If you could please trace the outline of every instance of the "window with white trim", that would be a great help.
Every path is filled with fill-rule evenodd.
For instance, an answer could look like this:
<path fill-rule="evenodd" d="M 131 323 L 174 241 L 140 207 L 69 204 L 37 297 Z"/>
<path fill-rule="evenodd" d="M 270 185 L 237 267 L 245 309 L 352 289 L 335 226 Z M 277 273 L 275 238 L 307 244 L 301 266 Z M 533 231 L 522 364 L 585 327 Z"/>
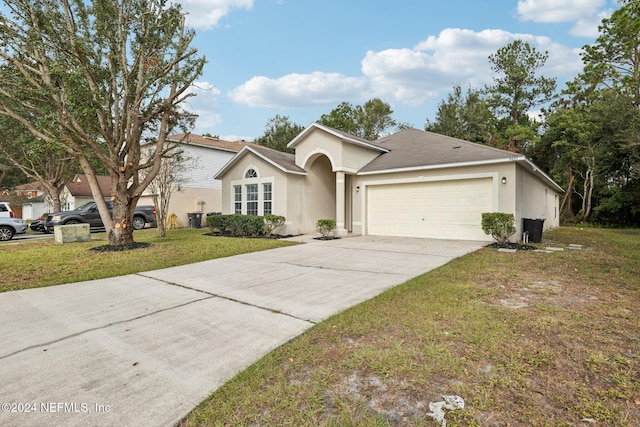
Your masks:
<path fill-rule="evenodd" d="M 258 205 L 259 205 L 258 201 L 259 197 L 258 190 L 258 184 L 246 184 L 247 201 L 246 214 L 249 215 L 258 215 Z"/>
<path fill-rule="evenodd" d="M 268 215 L 272 213 L 272 183 L 268 182 L 270 183 L 263 183 L 263 215 Z"/>
<path fill-rule="evenodd" d="M 260 175 L 260 170 L 253 165 L 249 165 L 245 170 L 239 179 L 231 181 L 231 189 L 230 200 L 232 212 L 239 214 L 252 215 L 258 215 L 262 216 L 274 213 L 275 188 L 274 184 L 275 180 L 274 176 L 270 176 L 264 177 Z"/>
<path fill-rule="evenodd" d="M 237 214 L 241 214 L 242 212 L 242 186 L 240 185 L 235 185 L 233 186 L 234 190 L 234 213 Z"/>

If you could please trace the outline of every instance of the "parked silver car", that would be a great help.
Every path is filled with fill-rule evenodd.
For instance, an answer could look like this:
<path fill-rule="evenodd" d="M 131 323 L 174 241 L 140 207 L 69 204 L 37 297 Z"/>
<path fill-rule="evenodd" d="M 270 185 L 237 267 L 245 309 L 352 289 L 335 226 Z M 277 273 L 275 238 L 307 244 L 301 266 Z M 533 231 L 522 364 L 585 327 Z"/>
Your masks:
<path fill-rule="evenodd" d="M 23 234 L 27 231 L 28 225 L 24 220 L 20 218 L 0 217 L 0 241 L 7 241 L 12 239 L 15 234 Z"/>
<path fill-rule="evenodd" d="M 10 218 L 14 217 L 13 211 L 12 211 L 8 202 L 0 202 L 0 217 L 6 218 Z"/>

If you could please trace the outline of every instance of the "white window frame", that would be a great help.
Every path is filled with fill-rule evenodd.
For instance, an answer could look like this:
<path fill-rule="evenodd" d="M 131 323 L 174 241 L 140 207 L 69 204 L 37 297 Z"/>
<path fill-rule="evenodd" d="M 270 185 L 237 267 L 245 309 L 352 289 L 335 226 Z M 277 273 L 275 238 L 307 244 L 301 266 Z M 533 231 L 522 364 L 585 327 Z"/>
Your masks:
<path fill-rule="evenodd" d="M 247 215 L 258 215 L 259 210 L 260 188 L 260 184 L 256 183 L 248 183 L 244 185 L 246 192 L 246 198 L 245 211 Z"/>
<path fill-rule="evenodd" d="M 248 211 L 248 202 L 257 202 L 257 215 L 264 216 L 265 212 L 264 188 L 264 184 L 271 184 L 271 200 L 266 200 L 266 202 L 271 202 L 271 213 L 274 213 L 275 201 L 276 196 L 275 191 L 275 176 L 263 177 L 261 176 L 260 171 L 255 165 L 248 165 L 242 174 L 243 179 L 233 180 L 231 182 L 231 190 L 230 199 L 232 210 L 232 212 L 236 212 L 236 195 L 235 191 L 236 186 L 240 186 L 241 190 L 241 214 L 246 215 Z M 248 185 L 251 185 L 256 183 L 258 191 L 258 196 L 257 200 L 248 201 Z M 255 170 L 257 177 L 245 178 L 250 170 Z"/>
<path fill-rule="evenodd" d="M 273 212 L 273 183 L 269 182 L 263 182 L 261 185 L 262 195 L 262 199 L 263 215 L 272 214 Z M 266 190 L 268 185 L 268 191 Z M 266 208 L 268 203 L 268 209 Z M 268 199 L 267 197 L 268 194 Z"/>
<path fill-rule="evenodd" d="M 236 214 L 240 214 L 242 211 L 242 186 L 240 185 L 234 185 L 232 186 L 233 190 L 233 196 L 232 194 L 233 199 L 232 204 L 233 208 L 233 212 Z M 240 190 L 239 192 L 236 190 Z"/>

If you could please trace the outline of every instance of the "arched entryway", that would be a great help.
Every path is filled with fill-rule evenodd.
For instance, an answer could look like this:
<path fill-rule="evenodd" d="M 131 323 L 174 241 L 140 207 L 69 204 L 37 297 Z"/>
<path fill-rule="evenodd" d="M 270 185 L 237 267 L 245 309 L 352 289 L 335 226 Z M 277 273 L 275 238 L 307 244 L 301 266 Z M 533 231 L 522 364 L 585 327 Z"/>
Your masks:
<path fill-rule="evenodd" d="M 304 223 L 301 228 L 306 232 L 311 232 L 315 230 L 315 226 L 318 219 L 336 219 L 336 174 L 333 169 L 330 159 L 326 155 L 318 154 L 308 160 L 306 170 L 308 171 L 305 188 L 305 193 L 301 199 L 304 200 L 304 204 L 301 208 Z"/>

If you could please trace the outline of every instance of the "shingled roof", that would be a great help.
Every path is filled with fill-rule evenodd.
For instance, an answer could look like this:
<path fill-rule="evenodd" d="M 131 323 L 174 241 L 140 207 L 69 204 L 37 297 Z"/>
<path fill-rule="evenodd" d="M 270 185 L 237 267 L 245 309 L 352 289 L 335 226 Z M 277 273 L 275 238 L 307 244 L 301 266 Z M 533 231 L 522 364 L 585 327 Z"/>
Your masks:
<path fill-rule="evenodd" d="M 510 152 L 430 132 L 413 129 L 407 129 L 398 133 L 380 139 L 374 142 L 378 146 L 388 148 L 389 152 L 382 154 L 360 169 L 358 173 L 369 173 L 426 167 L 462 165 L 477 163 L 509 161 L 524 159 L 523 155 Z"/>
<path fill-rule="evenodd" d="M 217 179 L 221 179 L 221 176 L 241 158 L 248 153 L 252 153 L 286 173 L 300 174 L 303 175 L 307 173 L 304 169 L 295 164 L 295 156 L 292 154 L 276 150 L 255 144 L 249 144 L 244 148 L 219 171 L 215 177 Z"/>
<path fill-rule="evenodd" d="M 71 195 L 75 197 L 93 197 L 86 175 L 82 174 L 77 174 L 74 179 L 66 184 L 66 186 Z M 95 176 L 101 189 L 103 196 L 107 197 L 111 195 L 111 178 L 108 176 Z"/>
<path fill-rule="evenodd" d="M 231 152 L 239 152 L 245 145 L 255 145 L 245 141 L 228 141 L 213 137 L 204 136 L 190 133 L 186 134 L 182 133 L 169 136 L 168 139 L 173 142 L 176 142 L 190 144 L 205 146 Z"/>

